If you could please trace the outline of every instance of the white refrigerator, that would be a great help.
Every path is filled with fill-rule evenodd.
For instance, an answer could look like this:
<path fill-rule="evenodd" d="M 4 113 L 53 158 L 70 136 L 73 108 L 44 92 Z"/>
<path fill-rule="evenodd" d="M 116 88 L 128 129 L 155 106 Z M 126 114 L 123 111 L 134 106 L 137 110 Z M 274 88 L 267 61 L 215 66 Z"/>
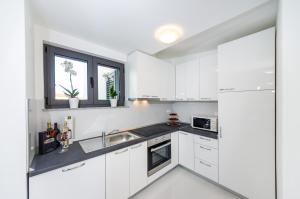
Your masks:
<path fill-rule="evenodd" d="M 275 93 L 275 29 L 272 28 L 219 46 L 218 51 L 219 82 L 218 103 L 219 127 L 219 183 L 233 191 L 251 199 L 275 199 Z"/>

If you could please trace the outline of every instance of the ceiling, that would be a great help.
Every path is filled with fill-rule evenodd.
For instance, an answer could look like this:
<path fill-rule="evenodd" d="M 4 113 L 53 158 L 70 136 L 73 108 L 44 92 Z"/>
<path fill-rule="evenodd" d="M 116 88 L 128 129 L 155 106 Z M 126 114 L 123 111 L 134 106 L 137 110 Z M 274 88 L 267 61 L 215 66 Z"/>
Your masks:
<path fill-rule="evenodd" d="M 271 1 L 256 8 L 246 12 L 231 19 L 223 23 L 208 29 L 191 37 L 186 39 L 155 54 L 155 56 L 164 59 L 178 58 L 183 56 L 196 54 L 216 49 L 218 45 L 231 41 L 262 30 L 269 28 L 276 25 L 277 9 L 277 1 Z"/>
<path fill-rule="evenodd" d="M 34 14 L 35 23 L 83 39 L 117 50 L 124 53 L 128 53 L 134 50 L 139 50 L 151 54 L 157 53 L 171 46 L 171 45 L 163 44 L 156 40 L 154 36 L 155 30 L 159 27 L 166 24 L 175 24 L 180 26 L 184 29 L 183 37 L 178 42 L 182 41 L 199 34 L 255 8 L 271 0 L 127 0 L 80 0 L 76 1 L 72 0 L 31 0 Z"/>

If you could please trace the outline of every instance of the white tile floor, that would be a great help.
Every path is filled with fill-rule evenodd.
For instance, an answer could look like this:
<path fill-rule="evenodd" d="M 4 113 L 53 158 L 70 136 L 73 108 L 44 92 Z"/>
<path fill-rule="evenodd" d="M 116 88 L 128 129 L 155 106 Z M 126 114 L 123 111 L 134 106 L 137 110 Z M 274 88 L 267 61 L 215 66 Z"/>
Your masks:
<path fill-rule="evenodd" d="M 143 190 L 131 199 L 238 199 L 240 198 L 230 193 L 211 183 L 196 175 L 181 167 L 178 167 L 173 170 L 164 176 L 159 179 L 148 187 Z"/>

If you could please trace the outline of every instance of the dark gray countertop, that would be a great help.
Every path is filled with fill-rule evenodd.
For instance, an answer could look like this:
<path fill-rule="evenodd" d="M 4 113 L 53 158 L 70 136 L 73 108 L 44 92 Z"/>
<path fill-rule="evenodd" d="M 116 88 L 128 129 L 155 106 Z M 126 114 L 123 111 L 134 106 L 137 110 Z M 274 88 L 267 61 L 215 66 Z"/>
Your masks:
<path fill-rule="evenodd" d="M 68 151 L 64 153 L 59 153 L 59 149 L 50 153 L 43 155 L 35 155 L 30 167 L 31 171 L 29 173 L 30 177 L 40 174 L 72 164 L 95 157 L 123 148 L 157 137 L 169 133 L 174 132 L 179 130 L 203 136 L 208 137 L 215 139 L 218 139 L 218 134 L 214 132 L 206 131 L 204 130 L 194 129 L 188 124 L 182 124 L 181 126 L 175 127 L 169 126 L 164 123 L 159 123 L 161 124 L 157 124 L 141 128 L 131 130 L 131 132 L 140 136 L 141 138 L 124 143 L 109 147 L 98 150 L 90 153 L 84 153 L 78 141 L 74 142 L 70 147 Z"/>

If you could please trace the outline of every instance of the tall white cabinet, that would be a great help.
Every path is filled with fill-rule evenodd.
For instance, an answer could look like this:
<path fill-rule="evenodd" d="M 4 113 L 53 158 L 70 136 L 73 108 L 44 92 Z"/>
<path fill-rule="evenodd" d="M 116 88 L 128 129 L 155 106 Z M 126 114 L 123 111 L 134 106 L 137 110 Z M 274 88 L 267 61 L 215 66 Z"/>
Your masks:
<path fill-rule="evenodd" d="M 218 66 L 219 64 L 218 73 L 218 89 L 220 92 L 227 91 L 234 91 L 243 90 L 247 91 L 271 89 L 275 89 L 275 28 L 271 28 L 264 31 L 244 37 L 240 39 L 220 45 L 218 48 Z"/>
<path fill-rule="evenodd" d="M 275 77 L 274 73 L 275 67 L 275 29 L 271 28 L 261 32 L 224 44 L 219 47 L 219 87 L 218 104 L 219 126 L 219 183 L 232 190 L 249 198 L 262 199 L 271 199 L 275 198 L 275 100 L 274 81 Z"/>

